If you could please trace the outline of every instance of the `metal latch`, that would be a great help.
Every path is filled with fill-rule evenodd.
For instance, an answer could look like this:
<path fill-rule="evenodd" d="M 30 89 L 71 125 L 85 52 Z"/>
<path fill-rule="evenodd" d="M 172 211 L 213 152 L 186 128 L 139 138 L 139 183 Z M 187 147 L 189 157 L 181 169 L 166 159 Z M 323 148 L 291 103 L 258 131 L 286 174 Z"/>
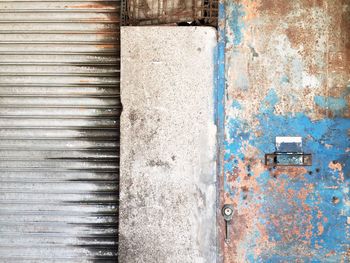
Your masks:
<path fill-rule="evenodd" d="M 230 241 L 229 232 L 229 224 L 231 223 L 233 216 L 233 205 L 227 204 L 225 204 L 222 209 L 222 214 L 224 218 L 225 222 L 225 242 L 229 242 Z"/>
<path fill-rule="evenodd" d="M 302 147 L 302 137 L 276 137 L 276 151 L 273 153 L 265 154 L 265 164 L 271 166 L 312 166 L 312 154 L 304 153 Z"/>

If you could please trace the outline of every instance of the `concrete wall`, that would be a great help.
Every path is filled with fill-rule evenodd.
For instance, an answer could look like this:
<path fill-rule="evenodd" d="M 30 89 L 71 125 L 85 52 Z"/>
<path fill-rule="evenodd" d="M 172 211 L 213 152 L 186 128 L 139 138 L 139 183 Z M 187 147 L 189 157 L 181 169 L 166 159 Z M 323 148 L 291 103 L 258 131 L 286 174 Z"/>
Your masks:
<path fill-rule="evenodd" d="M 350 218 L 349 186 L 350 182 L 349 144 L 350 54 L 350 1 L 344 0 L 272 0 L 256 1 L 237 0 L 222 2 L 220 28 L 222 35 L 221 41 L 225 46 L 226 69 L 225 112 L 224 167 L 221 192 L 222 203 L 230 203 L 236 208 L 231 229 L 231 242 L 221 244 L 225 262 L 349 262 Z M 312 166 L 301 166 L 269 167 L 264 165 L 264 155 L 275 151 L 275 140 L 276 136 L 302 136 L 304 152 L 312 154 L 313 161 Z M 222 231 L 220 240 L 224 240 L 224 221 L 220 220 Z"/>
<path fill-rule="evenodd" d="M 214 55 L 216 44 L 216 32 L 213 28 L 179 27 L 124 27 L 121 31 L 122 62 L 121 83 L 121 95 L 123 107 L 121 122 L 121 160 L 120 197 L 120 262 L 211 262 L 215 262 L 216 254 L 216 222 L 215 218 L 216 192 L 215 152 L 216 130 L 214 123 Z"/>

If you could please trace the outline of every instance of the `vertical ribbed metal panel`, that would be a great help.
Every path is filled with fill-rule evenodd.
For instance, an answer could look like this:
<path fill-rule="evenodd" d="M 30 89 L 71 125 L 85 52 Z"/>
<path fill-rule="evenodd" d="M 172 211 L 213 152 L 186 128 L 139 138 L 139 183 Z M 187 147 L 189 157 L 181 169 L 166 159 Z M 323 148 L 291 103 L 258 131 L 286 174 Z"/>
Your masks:
<path fill-rule="evenodd" d="M 64 1 L 0 0 L 0 262 L 117 262 L 117 216 L 119 148 L 119 116 L 121 108 L 119 94 L 119 21 L 120 1 Z"/>

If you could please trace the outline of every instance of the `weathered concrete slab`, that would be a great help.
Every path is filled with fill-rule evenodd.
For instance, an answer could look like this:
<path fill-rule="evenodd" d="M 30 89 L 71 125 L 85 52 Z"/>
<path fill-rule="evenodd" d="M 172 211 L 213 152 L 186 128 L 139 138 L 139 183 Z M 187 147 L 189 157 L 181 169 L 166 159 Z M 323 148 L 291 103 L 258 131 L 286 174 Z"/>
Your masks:
<path fill-rule="evenodd" d="M 121 167 L 120 190 L 120 262 L 216 262 L 216 223 L 215 216 L 216 196 L 215 153 L 216 130 L 213 119 L 214 77 L 214 54 L 216 43 L 216 32 L 213 28 L 179 27 L 124 27 L 121 31 L 122 40 L 121 44 L 122 48 L 121 96 L 124 109 L 121 118 Z"/>

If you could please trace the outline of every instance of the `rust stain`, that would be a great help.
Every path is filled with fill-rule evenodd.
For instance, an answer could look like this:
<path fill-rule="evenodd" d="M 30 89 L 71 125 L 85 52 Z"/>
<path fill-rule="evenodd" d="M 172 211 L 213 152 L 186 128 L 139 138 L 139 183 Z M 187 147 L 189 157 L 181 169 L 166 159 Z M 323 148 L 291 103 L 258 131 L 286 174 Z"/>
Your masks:
<path fill-rule="evenodd" d="M 97 17 L 93 18 L 89 18 L 80 20 L 82 22 L 100 23 L 102 22 L 103 23 L 109 22 L 112 23 L 119 23 L 120 21 L 121 20 L 116 17 L 112 17 L 104 18 Z"/>
<path fill-rule="evenodd" d="M 286 30 L 286 34 L 288 38 L 291 43 L 293 48 L 298 48 L 305 43 L 306 43 L 307 37 L 310 33 L 302 28 L 290 25 L 289 26 Z"/>
<path fill-rule="evenodd" d="M 308 8 L 319 7 L 317 8 L 322 8 L 324 4 L 324 1 L 322 0 L 304 0 L 300 2 L 302 3 L 304 7 Z"/>
<path fill-rule="evenodd" d="M 259 3 L 258 11 L 263 12 L 274 15 L 283 16 L 290 12 L 292 8 L 292 1 L 278 0 L 260 0 Z"/>
<path fill-rule="evenodd" d="M 267 230 L 265 225 L 258 221 L 258 218 L 262 215 L 260 211 L 261 205 L 256 202 L 256 199 L 261 191 L 258 183 L 256 179 L 264 170 L 264 165 L 259 161 L 247 158 L 245 161 L 239 160 L 234 170 L 227 174 L 227 180 L 231 188 L 235 192 L 234 196 L 227 195 L 224 202 L 233 204 L 236 210 L 233 218 L 233 222 L 241 222 L 241 224 L 235 224 L 231 225 L 231 235 L 235 237 L 235 242 L 231 242 L 228 244 L 224 244 L 224 250 L 226 251 L 225 262 L 237 262 L 237 258 L 244 258 L 249 251 L 247 247 L 239 246 L 240 243 L 249 242 L 245 239 L 256 231 L 260 232 L 258 241 L 260 246 L 255 248 L 255 253 L 260 254 L 265 249 L 271 246 L 268 236 Z M 252 155 L 257 151 L 253 147 L 246 143 L 242 150 L 249 156 L 248 152 L 253 153 Z M 237 160 L 234 156 L 230 157 Z"/>
<path fill-rule="evenodd" d="M 238 20 L 231 13 L 227 13 L 227 28 L 226 37 L 230 40 L 226 46 L 227 82 L 227 94 L 228 99 L 226 113 L 227 121 L 233 128 L 227 128 L 233 135 L 229 135 L 230 156 L 226 161 L 233 166 L 225 174 L 230 191 L 224 195 L 224 202 L 233 203 L 237 211 L 234 220 L 242 220 L 239 227 L 232 227 L 238 238 L 225 245 L 225 262 L 245 262 L 247 254 L 255 259 L 264 261 L 258 256 L 268 253 L 284 257 L 296 252 L 298 259 L 312 260 L 316 255 L 318 250 L 326 254 L 334 246 L 328 242 L 329 236 L 328 226 L 334 224 L 339 230 L 342 226 L 334 212 L 344 204 L 338 197 L 332 200 L 325 193 L 341 191 L 344 180 L 344 172 L 347 168 L 339 163 L 326 161 L 312 168 L 298 167 L 266 167 L 258 161 L 265 149 L 267 143 L 263 142 L 279 132 L 270 130 L 278 124 L 298 125 L 309 128 L 304 137 L 309 143 L 320 144 L 316 139 L 314 128 L 326 118 L 334 119 L 338 116 L 326 108 L 316 106 L 315 96 L 341 98 L 346 91 L 349 81 L 349 34 L 349 12 L 345 12 L 345 0 L 333 5 L 332 1 L 313 0 L 287 1 L 277 0 L 253 1 L 241 0 L 230 6 L 238 15 L 243 14 Z M 339 147 L 336 140 L 322 144 L 322 151 L 330 152 Z M 311 121 L 305 124 L 297 117 L 299 114 Z M 340 178 L 336 181 L 326 174 L 333 173 Z M 288 128 L 281 127 L 281 133 L 288 133 Z M 342 151 L 350 152 L 350 148 L 340 147 Z M 266 176 L 261 181 L 257 180 L 258 175 Z M 241 42 L 235 43 L 237 36 L 241 36 Z M 293 132 L 304 130 L 290 127 Z M 280 247 L 289 247 L 285 253 Z M 259 235 L 258 241 L 251 239 Z M 249 248 L 249 241 L 255 245 Z M 251 147 L 252 141 L 257 148 Z M 253 56 L 255 51 L 259 56 Z M 258 222 L 260 218 L 264 223 Z M 275 241 L 274 234 L 278 237 Z"/>
<path fill-rule="evenodd" d="M 102 49 L 114 49 L 117 47 L 115 45 L 111 44 L 103 44 L 99 45 L 96 45 L 97 48 Z"/>
<path fill-rule="evenodd" d="M 340 202 L 339 198 L 335 197 L 333 197 L 332 200 L 333 204 L 338 204 Z"/>
<path fill-rule="evenodd" d="M 291 178 L 303 180 L 305 180 L 305 179 L 304 175 L 308 173 L 307 169 L 304 167 L 286 167 L 278 166 L 280 167 L 276 167 L 270 172 L 271 176 L 275 177 L 276 178 L 280 176 L 281 175 L 287 175 Z"/>
<path fill-rule="evenodd" d="M 312 56 L 313 54 L 317 53 L 316 46 L 317 48 L 317 34 L 316 30 L 312 26 L 308 26 L 308 24 L 302 26 L 296 25 L 291 24 L 286 30 L 286 35 L 290 41 L 291 45 L 294 49 L 298 50 L 299 54 L 300 54 L 306 57 Z M 306 62 L 309 66 L 309 69 L 311 69 L 311 73 L 317 73 L 323 69 L 321 67 L 311 60 Z M 309 23 L 315 23 L 311 18 Z"/>
<path fill-rule="evenodd" d="M 297 190 L 290 188 L 291 183 L 288 178 L 276 178 L 278 179 L 269 181 L 270 186 L 269 191 L 269 195 L 273 196 L 275 200 L 279 200 L 274 207 L 273 207 L 268 211 L 269 219 L 274 226 L 275 231 L 277 231 L 281 237 L 283 242 L 292 242 L 297 239 L 303 239 L 300 245 L 306 245 L 310 244 L 312 235 L 312 208 L 306 204 L 307 197 L 313 192 L 314 186 L 311 184 L 305 184 L 305 186 Z M 292 212 L 283 212 L 285 206 L 290 207 Z M 302 214 L 305 215 L 301 218 L 297 217 Z M 280 208 L 277 203 L 281 203 Z"/>
<path fill-rule="evenodd" d="M 111 5 L 107 5 L 95 3 L 96 4 L 89 4 L 75 5 L 67 6 L 65 7 L 70 8 L 87 9 L 115 9 L 115 7 Z"/>
<path fill-rule="evenodd" d="M 250 20 L 258 18 L 259 14 L 258 9 L 260 5 L 259 1 L 243 0 L 242 3 L 246 8 L 246 13 L 244 19 L 245 20 Z"/>
<path fill-rule="evenodd" d="M 345 70 L 349 73 L 350 71 L 349 65 L 350 61 L 350 9 L 348 5 L 347 8 L 345 12 L 342 10 L 337 10 L 338 14 L 339 12 L 340 14 L 334 18 L 337 19 L 333 22 L 338 25 L 339 25 L 340 29 L 339 28 L 340 34 L 340 38 L 338 41 L 339 47 L 339 51 L 343 53 L 344 57 L 341 63 L 343 64 Z"/>
<path fill-rule="evenodd" d="M 336 251 L 332 250 L 326 254 L 325 257 L 330 257 L 336 254 Z"/>
<path fill-rule="evenodd" d="M 330 168 L 334 171 L 342 171 L 343 169 L 343 165 L 342 167 L 341 163 L 335 162 L 330 162 L 328 166 Z"/>
<path fill-rule="evenodd" d="M 319 236 L 323 234 L 324 230 L 324 227 L 322 223 L 320 222 L 319 221 L 317 225 L 318 233 L 317 233 Z"/>
<path fill-rule="evenodd" d="M 343 183 L 344 179 L 344 174 L 342 170 L 343 170 L 342 164 L 338 162 L 334 161 L 330 162 L 328 167 L 334 171 L 339 173 L 339 178 Z"/>

